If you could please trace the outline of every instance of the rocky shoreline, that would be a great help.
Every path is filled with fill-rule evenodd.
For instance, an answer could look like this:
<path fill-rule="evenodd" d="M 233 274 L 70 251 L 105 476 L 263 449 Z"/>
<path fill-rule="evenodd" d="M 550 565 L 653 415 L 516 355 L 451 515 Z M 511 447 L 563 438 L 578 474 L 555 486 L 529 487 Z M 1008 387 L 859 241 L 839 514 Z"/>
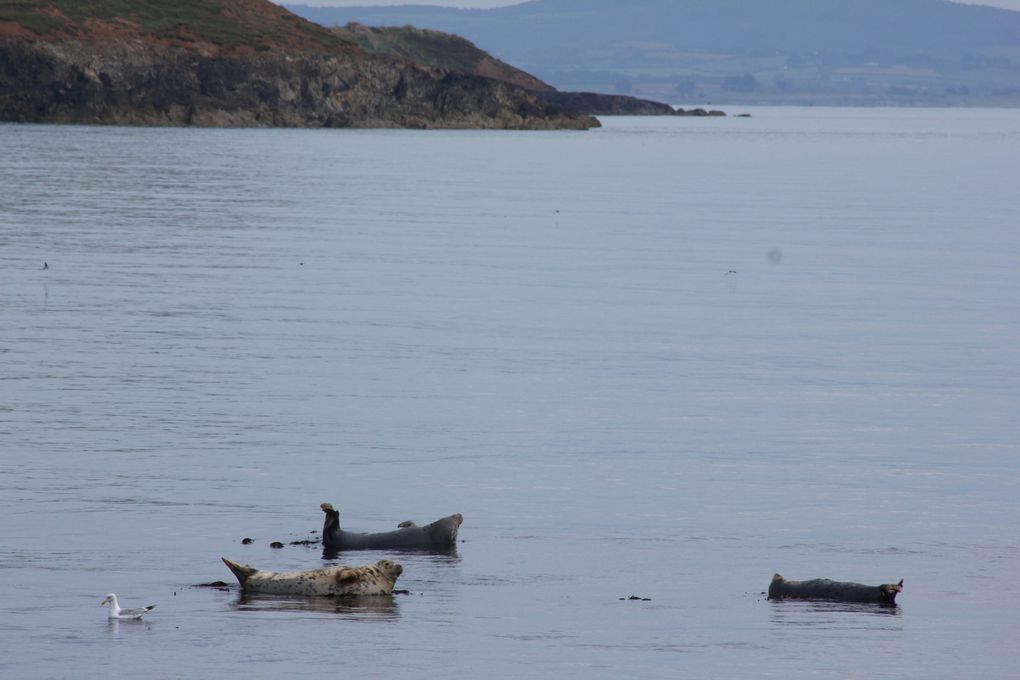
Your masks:
<path fill-rule="evenodd" d="M 585 129 L 598 126 L 597 120 L 540 100 L 518 86 L 475 76 L 444 73 L 407 63 L 396 63 L 371 55 L 324 54 L 316 52 L 204 54 L 177 46 L 118 43 L 100 48 L 88 41 L 0 43 L 0 121 L 234 127 L 360 127 L 542 129 Z"/>
<path fill-rule="evenodd" d="M 676 109 L 665 103 L 623 95 L 619 95 L 585 92 L 573 92 L 554 91 L 550 92 L 536 92 L 539 99 L 566 108 L 592 115 L 690 116 L 699 117 L 706 116 L 723 117 L 728 114 L 720 110 L 707 110 L 702 108 L 688 109 Z"/>

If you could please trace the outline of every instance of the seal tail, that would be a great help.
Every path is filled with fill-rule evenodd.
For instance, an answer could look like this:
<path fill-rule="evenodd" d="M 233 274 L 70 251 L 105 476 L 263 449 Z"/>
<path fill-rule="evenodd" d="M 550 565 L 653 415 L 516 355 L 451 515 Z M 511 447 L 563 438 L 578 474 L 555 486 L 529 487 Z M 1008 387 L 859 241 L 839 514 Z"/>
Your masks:
<path fill-rule="evenodd" d="M 248 565 L 242 565 L 234 562 L 224 557 L 221 557 L 222 560 L 235 576 L 242 587 L 244 587 L 248 578 L 258 571 L 256 569 Z"/>

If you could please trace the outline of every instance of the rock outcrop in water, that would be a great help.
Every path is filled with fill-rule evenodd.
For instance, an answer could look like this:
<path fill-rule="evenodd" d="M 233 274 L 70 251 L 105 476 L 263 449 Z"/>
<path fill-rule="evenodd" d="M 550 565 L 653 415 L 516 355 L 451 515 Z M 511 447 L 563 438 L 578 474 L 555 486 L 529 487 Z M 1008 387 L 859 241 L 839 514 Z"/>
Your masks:
<path fill-rule="evenodd" d="M 26 122 L 222 126 L 585 129 L 599 125 L 595 119 L 538 99 L 533 93 L 513 83 L 472 74 L 453 72 L 394 56 L 369 52 L 337 34 L 300 18 L 266 0 L 137 0 L 131 3 L 103 0 L 83 3 L 72 0 L 20 0 L 12 5 L 0 5 L 0 120 Z"/>

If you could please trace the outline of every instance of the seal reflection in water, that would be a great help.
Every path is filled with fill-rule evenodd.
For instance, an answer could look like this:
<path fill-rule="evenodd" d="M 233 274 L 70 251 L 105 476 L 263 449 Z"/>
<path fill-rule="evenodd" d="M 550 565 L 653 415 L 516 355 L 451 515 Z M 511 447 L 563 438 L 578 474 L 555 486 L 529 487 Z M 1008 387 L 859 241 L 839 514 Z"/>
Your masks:
<path fill-rule="evenodd" d="M 768 590 L 768 599 L 800 599 L 866 603 L 895 604 L 896 595 L 903 590 L 903 579 L 897 584 L 885 584 L 877 586 L 871 586 L 858 583 L 833 581 L 828 579 L 816 579 L 804 581 L 790 581 L 777 573 L 773 577 Z"/>
<path fill-rule="evenodd" d="M 356 567 L 342 565 L 307 571 L 293 572 L 281 572 L 261 571 L 249 565 L 241 565 L 225 558 L 221 558 L 238 580 L 243 590 L 249 592 L 285 595 L 355 596 L 372 595 L 391 595 L 396 581 L 403 571 L 402 566 L 387 560 L 381 560 L 372 565 Z"/>
<path fill-rule="evenodd" d="M 277 612 L 319 612 L 363 620 L 381 620 L 397 618 L 400 612 L 395 595 L 385 595 L 365 597 L 355 596 L 301 596 L 279 595 L 241 590 L 237 595 L 236 606 L 240 609 L 248 611 Z"/>

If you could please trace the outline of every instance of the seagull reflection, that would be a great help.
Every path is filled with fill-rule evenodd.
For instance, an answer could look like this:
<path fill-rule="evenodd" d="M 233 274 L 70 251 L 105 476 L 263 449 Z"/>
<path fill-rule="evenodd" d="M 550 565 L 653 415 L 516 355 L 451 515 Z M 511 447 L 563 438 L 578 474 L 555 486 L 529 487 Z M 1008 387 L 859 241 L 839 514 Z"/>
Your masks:
<path fill-rule="evenodd" d="M 126 627 L 125 630 L 151 630 L 152 626 L 150 622 L 143 619 L 125 619 L 107 618 L 108 625 L 107 628 L 109 634 L 114 638 L 118 638 L 121 633 L 121 626 Z"/>

